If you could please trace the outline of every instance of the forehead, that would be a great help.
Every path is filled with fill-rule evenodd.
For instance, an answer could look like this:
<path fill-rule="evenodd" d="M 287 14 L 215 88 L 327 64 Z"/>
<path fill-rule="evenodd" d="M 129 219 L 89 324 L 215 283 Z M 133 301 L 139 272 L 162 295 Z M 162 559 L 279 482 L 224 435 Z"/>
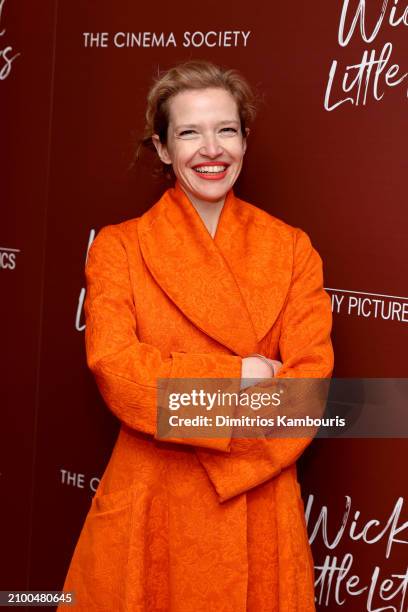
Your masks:
<path fill-rule="evenodd" d="M 209 89 L 191 90 L 185 90 L 175 95 L 169 102 L 169 117 L 170 123 L 175 124 L 183 123 L 184 124 L 194 123 L 211 119 L 220 121 L 239 120 L 239 116 L 237 104 L 233 96 L 227 90 L 220 88 L 207 88 Z"/>

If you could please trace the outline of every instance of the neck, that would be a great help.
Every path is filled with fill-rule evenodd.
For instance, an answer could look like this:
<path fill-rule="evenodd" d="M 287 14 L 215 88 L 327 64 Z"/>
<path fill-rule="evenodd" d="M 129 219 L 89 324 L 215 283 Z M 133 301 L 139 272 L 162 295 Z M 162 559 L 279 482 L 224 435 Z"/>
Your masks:
<path fill-rule="evenodd" d="M 225 195 L 221 200 L 213 202 L 201 200 L 190 194 L 187 194 L 190 201 L 200 216 L 210 235 L 214 238 L 216 231 L 219 219 L 225 200 Z"/>

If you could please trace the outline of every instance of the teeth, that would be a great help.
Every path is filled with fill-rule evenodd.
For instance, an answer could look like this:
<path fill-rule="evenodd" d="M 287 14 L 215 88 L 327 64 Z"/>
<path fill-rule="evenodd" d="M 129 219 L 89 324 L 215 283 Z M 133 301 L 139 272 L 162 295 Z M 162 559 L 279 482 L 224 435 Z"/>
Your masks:
<path fill-rule="evenodd" d="M 227 166 L 221 165 L 219 166 L 203 166 L 194 168 L 195 171 L 201 173 L 218 173 L 222 172 L 226 170 Z"/>

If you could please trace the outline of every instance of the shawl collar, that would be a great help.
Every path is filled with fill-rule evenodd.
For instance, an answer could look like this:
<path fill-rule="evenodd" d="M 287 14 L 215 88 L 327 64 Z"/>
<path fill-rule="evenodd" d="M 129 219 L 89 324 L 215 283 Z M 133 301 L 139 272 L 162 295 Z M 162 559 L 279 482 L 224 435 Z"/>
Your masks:
<path fill-rule="evenodd" d="M 291 279 L 293 248 L 292 236 L 288 226 L 261 210 L 235 197 L 232 191 L 228 193 L 219 219 L 216 233 L 213 240 L 196 210 L 177 182 L 175 188 L 167 190 L 160 200 L 139 219 L 138 232 L 141 251 L 144 261 L 155 280 L 167 295 L 193 324 L 237 355 L 244 356 L 256 351 L 258 344 L 274 323 L 284 303 Z"/>

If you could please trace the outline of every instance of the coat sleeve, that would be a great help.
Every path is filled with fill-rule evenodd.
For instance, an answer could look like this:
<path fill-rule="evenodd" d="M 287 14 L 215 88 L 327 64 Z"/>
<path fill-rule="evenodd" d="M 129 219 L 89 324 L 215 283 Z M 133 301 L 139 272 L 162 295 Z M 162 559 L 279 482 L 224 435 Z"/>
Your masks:
<path fill-rule="evenodd" d="M 323 287 L 322 261 L 306 234 L 301 230 L 295 230 L 294 245 L 293 271 L 291 285 L 281 315 L 281 333 L 279 343 L 280 354 L 283 365 L 276 378 L 330 378 L 333 367 L 333 352 L 330 338 L 332 319 L 330 299 Z M 233 439 L 228 456 L 222 456 L 216 452 L 199 449 L 195 450 L 213 485 L 220 501 L 225 501 L 236 495 L 244 492 L 276 476 L 284 469 L 296 461 L 313 438 L 276 438 L 245 439 Z"/>
<path fill-rule="evenodd" d="M 170 357 L 164 359 L 156 347 L 139 341 L 137 334 L 136 313 L 130 279 L 128 260 L 121 233 L 117 226 L 104 226 L 90 246 L 85 270 L 87 289 L 84 307 L 86 320 L 85 340 L 88 365 L 95 377 L 99 389 L 108 407 L 128 427 L 152 435 L 157 439 L 161 439 L 157 431 L 157 378 L 223 378 L 240 379 L 242 363 L 241 357 L 219 353 L 204 354 L 172 352 Z M 166 438 L 167 442 L 201 446 L 223 452 L 229 452 L 230 438 Z"/>

